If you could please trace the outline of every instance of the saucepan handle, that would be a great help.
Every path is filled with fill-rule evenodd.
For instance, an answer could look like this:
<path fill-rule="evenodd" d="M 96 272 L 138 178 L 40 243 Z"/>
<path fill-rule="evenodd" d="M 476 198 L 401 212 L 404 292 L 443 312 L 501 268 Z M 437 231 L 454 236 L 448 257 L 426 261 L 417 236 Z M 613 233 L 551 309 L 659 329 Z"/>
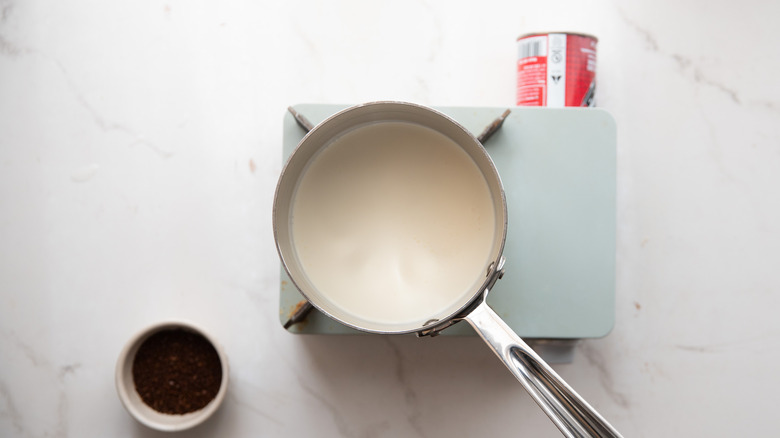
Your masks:
<path fill-rule="evenodd" d="M 614 428 L 545 363 L 484 301 L 464 317 L 498 356 L 565 436 L 570 437 L 621 437 L 618 431 Z"/>

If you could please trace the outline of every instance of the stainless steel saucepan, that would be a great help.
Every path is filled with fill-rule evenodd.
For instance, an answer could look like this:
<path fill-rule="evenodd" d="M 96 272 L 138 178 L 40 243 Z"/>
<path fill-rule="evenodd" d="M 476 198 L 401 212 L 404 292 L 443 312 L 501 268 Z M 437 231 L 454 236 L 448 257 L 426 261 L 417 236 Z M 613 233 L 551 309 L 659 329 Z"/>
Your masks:
<path fill-rule="evenodd" d="M 295 285 L 315 307 L 338 322 L 362 331 L 381 334 L 416 333 L 421 336 L 433 335 L 461 320 L 467 321 L 490 347 L 566 437 L 619 437 L 619 433 L 543 361 L 490 307 L 485 300 L 491 288 L 503 274 L 504 260 L 502 255 L 507 227 L 507 212 L 505 195 L 499 175 L 484 147 L 469 131 L 447 116 L 427 107 L 403 102 L 373 102 L 352 107 L 335 114 L 312 129 L 302 140 L 283 169 L 275 194 L 273 213 L 273 226 L 277 249 L 284 267 Z M 489 255 L 470 291 L 454 302 L 442 303 L 438 312 L 410 321 L 377 321 L 361 317 L 338 306 L 311 281 L 300 259 L 293 230 L 293 208 L 300 181 L 314 159 L 336 139 L 360 127 L 383 122 L 399 122 L 420 125 L 448 137 L 468 154 L 486 180 L 493 210 L 490 215 L 495 220 Z M 343 271 L 331 273 L 348 280 L 353 273 L 346 264 Z M 382 233 L 383 229 L 378 226 L 375 232 Z"/>

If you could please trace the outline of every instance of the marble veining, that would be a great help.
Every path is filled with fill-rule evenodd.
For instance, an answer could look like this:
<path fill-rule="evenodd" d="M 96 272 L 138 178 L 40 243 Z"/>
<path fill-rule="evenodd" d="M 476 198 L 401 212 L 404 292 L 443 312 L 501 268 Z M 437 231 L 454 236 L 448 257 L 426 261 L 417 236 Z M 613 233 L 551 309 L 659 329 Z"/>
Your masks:
<path fill-rule="evenodd" d="M 5 383 L 0 379 L 0 397 L 3 401 L 0 411 L 0 417 L 4 422 L 9 423 L 16 434 L 22 434 L 24 430 L 23 422 L 21 414 L 16 407 L 10 391 Z"/>
<path fill-rule="evenodd" d="M 612 1 L 543 3 L 499 1 L 483 4 L 405 0 L 386 5 L 337 0 L 330 3 L 141 1 L 108 4 L 83 0 L 0 0 L 0 437 L 161 436 L 132 420 L 114 394 L 114 365 L 123 344 L 141 327 L 167 319 L 185 319 L 208 327 L 229 353 L 231 380 L 227 401 L 211 421 L 185 434 L 192 437 L 297 436 L 351 437 L 560 436 L 556 429 L 488 349 L 473 339 L 436 339 L 293 336 L 278 323 L 278 261 L 271 228 L 271 206 L 281 162 L 282 119 L 287 106 L 305 102 L 343 104 L 378 99 L 401 99 L 434 106 L 511 106 L 514 102 L 515 38 L 522 33 L 566 29 L 599 36 L 597 103 L 614 116 L 618 129 L 618 261 L 615 329 L 603 339 L 579 342 L 573 363 L 554 368 L 626 436 L 773 436 L 780 389 L 777 371 L 780 322 L 773 314 L 780 304 L 780 201 L 780 99 L 773 74 L 780 66 L 780 36 L 770 19 L 780 13 L 780 4 L 753 0 L 702 5 L 691 0 L 620 3 Z"/>
<path fill-rule="evenodd" d="M 20 47 L 16 44 L 8 39 L 4 34 L 14 10 L 14 4 L 9 1 L 5 0 L 0 3 L 0 56 L 16 57 L 21 55 L 30 53 L 30 50 L 26 48 Z"/>
<path fill-rule="evenodd" d="M 133 140 L 126 146 L 129 147 L 139 144 L 146 146 L 161 158 L 170 158 L 174 153 L 165 150 L 124 124 L 105 118 L 86 98 L 77 86 L 76 83 L 62 62 L 56 59 L 50 59 L 58 68 L 66 82 L 72 94 L 81 107 L 90 115 L 95 124 L 101 131 L 106 132 L 116 131 L 128 135 Z"/>
<path fill-rule="evenodd" d="M 338 431 L 340 436 L 351 438 L 357 436 L 350 426 L 345 414 L 341 412 L 338 406 L 317 391 L 305 381 L 305 379 L 299 377 L 299 386 L 308 394 L 321 404 L 322 407 L 328 412 Z"/>
<path fill-rule="evenodd" d="M 242 408 L 247 410 L 251 412 L 251 413 L 260 417 L 265 421 L 271 422 L 278 426 L 284 426 L 283 422 L 276 418 L 271 414 L 260 409 L 256 406 L 250 401 L 246 401 L 239 398 L 234 392 L 230 392 L 227 396 L 228 400 Z"/>
<path fill-rule="evenodd" d="M 414 431 L 421 437 L 425 436 L 423 429 L 419 423 L 420 418 L 420 408 L 417 394 L 413 388 L 412 384 L 408 381 L 405 361 L 400 348 L 392 342 L 391 337 L 387 336 L 383 338 L 386 342 L 390 350 L 395 363 L 395 373 L 398 384 L 402 389 L 406 405 L 405 408 L 407 412 L 407 420 Z"/>
<path fill-rule="evenodd" d="M 683 73 L 692 70 L 692 77 L 695 82 L 704 85 L 712 87 L 725 94 L 736 104 L 740 105 L 742 102 L 738 95 L 737 91 L 723 84 L 708 78 L 691 58 L 678 53 L 669 53 L 661 48 L 652 33 L 639 25 L 627 15 L 623 9 L 618 8 L 619 14 L 623 21 L 641 36 L 647 49 L 652 52 L 672 59 Z"/>
<path fill-rule="evenodd" d="M 0 54 L 15 58 L 27 55 L 37 55 L 46 61 L 54 65 L 60 72 L 73 96 L 81 107 L 86 111 L 99 129 L 104 132 L 115 131 L 128 135 L 132 140 L 127 146 L 143 145 L 147 147 L 160 157 L 166 159 L 174 155 L 174 152 L 169 151 L 146 138 L 131 128 L 122 123 L 106 118 L 89 102 L 79 88 L 63 62 L 38 49 L 20 46 L 8 40 L 0 30 Z M 0 8 L 0 26 L 10 17 L 13 10 L 13 4 L 6 4 Z"/>
<path fill-rule="evenodd" d="M 582 342 L 578 344 L 578 351 L 582 353 L 589 364 L 598 371 L 598 377 L 602 387 L 613 401 L 619 406 L 624 409 L 631 409 L 631 402 L 627 395 L 618 389 L 612 377 L 608 361 L 599 350 L 593 347 L 587 342 Z"/>
<path fill-rule="evenodd" d="M 34 368 L 39 373 L 55 375 L 54 383 L 56 394 L 56 413 L 53 424 L 49 425 L 52 435 L 56 437 L 68 437 L 68 416 L 70 403 L 67 388 L 68 381 L 75 377 L 76 373 L 83 366 L 79 362 L 57 366 L 42 354 L 22 340 L 13 332 L 4 332 L 2 337 L 5 351 L 17 351 L 27 364 L 20 365 Z M 0 397 L 4 401 L 0 406 L 0 418 L 7 418 L 15 431 L 20 436 L 35 436 L 27 432 L 25 425 L 30 419 L 25 418 L 32 412 L 24 413 L 20 411 L 8 383 L 0 379 Z M 5 367 L 11 364 L 6 362 Z"/>

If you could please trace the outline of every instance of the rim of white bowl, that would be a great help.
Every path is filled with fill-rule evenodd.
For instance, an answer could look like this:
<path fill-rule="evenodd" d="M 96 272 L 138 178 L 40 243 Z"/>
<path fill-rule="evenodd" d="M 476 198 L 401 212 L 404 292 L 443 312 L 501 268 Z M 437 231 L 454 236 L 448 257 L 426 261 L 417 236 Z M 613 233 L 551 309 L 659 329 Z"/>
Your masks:
<path fill-rule="evenodd" d="M 139 331 L 126 343 L 118 358 L 115 373 L 115 382 L 118 395 L 125 409 L 139 422 L 152 429 L 169 432 L 186 430 L 202 423 L 216 412 L 224 400 L 227 392 L 229 377 L 229 368 L 227 356 L 219 343 L 203 329 L 189 321 L 177 320 L 171 320 L 150 325 Z M 137 351 L 141 344 L 152 335 L 161 331 L 174 329 L 181 329 L 193 332 L 202 336 L 212 344 L 218 355 L 222 368 L 222 378 L 220 382 L 220 387 L 215 397 L 203 408 L 193 412 L 181 415 L 160 413 L 143 402 L 136 390 L 132 374 L 132 365 Z"/>

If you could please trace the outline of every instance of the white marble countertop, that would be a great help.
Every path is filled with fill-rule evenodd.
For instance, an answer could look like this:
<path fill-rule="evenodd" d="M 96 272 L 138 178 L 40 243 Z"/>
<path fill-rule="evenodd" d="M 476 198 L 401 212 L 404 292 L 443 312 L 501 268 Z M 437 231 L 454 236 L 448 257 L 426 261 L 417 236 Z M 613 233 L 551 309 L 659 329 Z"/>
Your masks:
<path fill-rule="evenodd" d="M 349 103 L 391 98 L 441 106 L 511 106 L 514 102 L 515 38 L 521 33 L 559 29 L 592 33 L 600 37 L 597 103 L 615 117 L 618 127 L 618 222 L 616 326 L 608 337 L 580 343 L 573 363 L 555 368 L 626 436 L 772 436 L 779 397 L 780 321 L 773 315 L 780 302 L 780 88 L 777 81 L 780 3 L 671 1 L 613 2 L 359 2 L 247 2 L 137 1 L 133 2 L 0 0 L 0 437 L 160 436 L 134 421 L 120 405 L 113 383 L 115 361 L 124 343 L 140 328 L 165 319 L 185 318 L 209 330 L 224 345 L 231 362 L 229 395 L 218 414 L 186 436 L 421 436 L 558 436 L 558 431 L 478 338 L 405 338 L 293 336 L 278 323 L 278 264 L 270 223 L 273 191 L 280 168 L 281 120 L 288 105 L 302 102 Z"/>

